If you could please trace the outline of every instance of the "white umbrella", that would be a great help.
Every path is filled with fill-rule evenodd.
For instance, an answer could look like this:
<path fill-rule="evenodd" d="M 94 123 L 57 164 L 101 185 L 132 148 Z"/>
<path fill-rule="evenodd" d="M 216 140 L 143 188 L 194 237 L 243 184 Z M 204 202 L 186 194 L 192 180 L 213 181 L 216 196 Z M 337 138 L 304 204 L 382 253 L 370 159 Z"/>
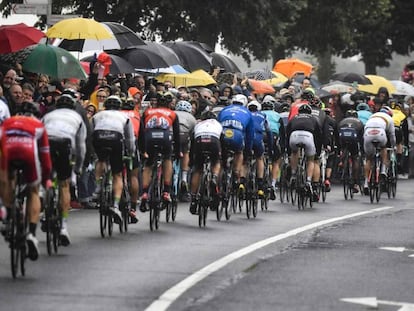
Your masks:
<path fill-rule="evenodd" d="M 390 82 L 395 86 L 396 90 L 393 94 L 398 95 L 405 95 L 414 96 L 414 86 L 403 81 L 397 80 L 391 80 Z"/>
<path fill-rule="evenodd" d="M 350 88 L 352 88 L 352 84 L 346 82 L 335 80 L 336 81 L 332 81 L 320 87 L 321 89 L 328 92 L 335 91 L 339 93 L 345 93 L 349 92 Z"/>

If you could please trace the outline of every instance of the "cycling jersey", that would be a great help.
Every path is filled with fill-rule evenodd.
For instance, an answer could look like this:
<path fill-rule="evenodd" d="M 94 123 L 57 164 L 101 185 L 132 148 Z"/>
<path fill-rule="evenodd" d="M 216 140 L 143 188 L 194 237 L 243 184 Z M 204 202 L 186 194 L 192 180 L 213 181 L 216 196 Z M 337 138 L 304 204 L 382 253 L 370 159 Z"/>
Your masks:
<path fill-rule="evenodd" d="M 181 151 L 184 153 L 190 152 L 189 151 L 190 131 L 192 131 L 197 122 L 195 118 L 191 113 L 184 111 L 175 111 L 176 114 L 178 119 L 180 131 L 180 139 Z"/>
<path fill-rule="evenodd" d="M 315 117 L 310 114 L 297 114 L 293 119 L 288 122 L 287 129 L 287 135 L 290 147 L 293 152 L 297 150 L 296 144 L 303 141 L 300 140 L 302 137 L 307 148 L 306 154 L 310 156 L 315 154 L 311 144 L 310 145 L 309 137 L 313 138 L 312 144 L 315 148 L 316 144 L 315 141 L 319 141 L 322 134 L 319 124 Z M 295 132 L 295 135 L 291 135 Z M 291 139 L 294 137 L 294 140 Z"/>
<path fill-rule="evenodd" d="M 34 117 L 22 116 L 14 116 L 5 120 L 0 130 L 1 148 L 2 153 L 1 162 L 1 166 L 2 170 L 7 171 L 10 165 L 10 162 L 15 160 L 24 162 L 24 176 L 27 184 L 37 185 L 40 181 L 44 182 L 50 178 L 52 165 L 49 150 L 49 145 L 47 132 L 42 122 Z"/>
<path fill-rule="evenodd" d="M 265 132 L 267 139 L 267 143 L 269 150 L 269 154 L 272 154 L 273 148 L 273 137 L 272 132 L 268 124 L 267 120 L 266 115 L 259 111 L 251 112 L 253 123 L 254 132 L 253 143 L 253 148 L 255 156 L 259 156 L 263 155 L 264 151 L 264 143 L 263 141 L 264 137 Z"/>
<path fill-rule="evenodd" d="M 388 136 L 391 147 L 394 147 L 396 143 L 395 133 L 395 129 L 393 121 L 391 117 L 387 113 L 381 112 L 375 112 L 370 118 L 367 122 L 364 128 L 364 150 L 367 155 L 373 155 L 375 152 L 375 148 L 372 143 L 374 141 L 378 141 L 381 147 L 385 147 L 388 140 L 387 138 Z"/>
<path fill-rule="evenodd" d="M 0 99 L 0 124 L 2 124 L 5 119 L 10 118 L 10 111 L 8 106 L 4 101 Z"/>
<path fill-rule="evenodd" d="M 343 119 L 338 123 L 338 140 L 342 148 L 344 148 L 346 144 L 352 155 L 356 155 L 359 150 L 359 145 L 363 146 L 362 145 L 363 139 L 364 127 L 362 123 L 358 118 L 352 117 L 347 117 Z"/>
<path fill-rule="evenodd" d="M 196 138 L 204 136 L 211 136 L 220 139 L 223 129 L 222 125 L 216 120 L 212 119 L 207 119 L 196 124 L 194 128 L 194 138 Z"/>
<path fill-rule="evenodd" d="M 244 149 L 251 150 L 253 145 L 253 139 L 254 133 L 253 122 L 252 117 L 250 111 L 246 108 L 238 104 L 232 104 L 232 105 L 225 107 L 219 114 L 217 119 L 223 127 L 223 141 L 231 150 L 236 151 L 241 151 Z"/>
<path fill-rule="evenodd" d="M 70 144 L 71 150 L 67 151 L 76 156 L 75 171 L 80 172 L 84 160 L 86 149 L 86 139 L 87 133 L 86 126 L 83 121 L 81 116 L 76 111 L 66 108 L 60 108 L 47 113 L 43 118 L 43 122 L 48 133 L 50 140 L 54 137 L 61 139 L 66 138 L 70 140 Z"/>
<path fill-rule="evenodd" d="M 406 118 L 406 116 L 403 112 L 398 109 L 393 109 L 393 114 L 392 118 L 394 122 L 394 126 L 396 127 L 400 127 L 402 123 Z"/>
<path fill-rule="evenodd" d="M 135 139 L 138 139 L 140 127 L 140 121 L 141 117 L 138 110 L 133 109 L 135 110 L 122 110 L 120 111 L 124 114 L 131 120 L 133 128 L 134 135 Z"/>
<path fill-rule="evenodd" d="M 366 123 L 370 117 L 371 117 L 372 113 L 371 111 L 363 110 L 359 110 L 358 112 L 357 110 L 358 118 L 362 123 L 365 126 Z"/>

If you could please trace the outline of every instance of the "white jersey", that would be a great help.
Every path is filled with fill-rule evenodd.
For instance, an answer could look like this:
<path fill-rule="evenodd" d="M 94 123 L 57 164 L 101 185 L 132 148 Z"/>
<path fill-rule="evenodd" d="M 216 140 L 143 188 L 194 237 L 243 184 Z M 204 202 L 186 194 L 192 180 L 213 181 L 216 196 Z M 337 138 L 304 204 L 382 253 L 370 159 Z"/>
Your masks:
<path fill-rule="evenodd" d="M 125 145 L 129 152 L 129 154 L 133 154 L 135 150 L 135 146 L 134 141 L 135 140 L 133 130 L 132 123 L 129 118 L 129 117 L 120 111 L 116 110 L 104 110 L 95 114 L 92 119 L 92 131 L 103 130 L 109 131 L 113 131 L 117 132 L 121 134 L 124 140 Z"/>
<path fill-rule="evenodd" d="M 0 124 L 2 124 L 4 120 L 10 117 L 10 111 L 8 106 L 4 101 L 0 99 Z"/>
<path fill-rule="evenodd" d="M 196 124 L 195 128 L 194 129 L 194 136 L 195 138 L 203 136 L 211 136 L 220 139 L 221 134 L 223 129 L 222 126 L 217 120 L 213 119 L 207 119 Z"/>
<path fill-rule="evenodd" d="M 46 114 L 45 115 L 42 120 L 44 124 L 49 137 L 66 138 L 70 139 L 71 143 L 72 152 L 76 157 L 75 170 L 80 171 L 83 163 L 86 151 L 86 145 L 87 129 L 80 114 L 74 110 L 66 108 L 58 108 Z"/>
<path fill-rule="evenodd" d="M 396 141 L 395 134 L 395 129 L 394 122 L 391 116 L 390 117 L 387 113 L 381 112 L 377 112 L 370 116 L 370 117 L 367 121 L 364 128 L 366 133 L 368 129 L 372 128 L 379 129 L 383 129 L 387 134 L 390 140 L 390 142 L 391 146 L 395 146 Z"/>

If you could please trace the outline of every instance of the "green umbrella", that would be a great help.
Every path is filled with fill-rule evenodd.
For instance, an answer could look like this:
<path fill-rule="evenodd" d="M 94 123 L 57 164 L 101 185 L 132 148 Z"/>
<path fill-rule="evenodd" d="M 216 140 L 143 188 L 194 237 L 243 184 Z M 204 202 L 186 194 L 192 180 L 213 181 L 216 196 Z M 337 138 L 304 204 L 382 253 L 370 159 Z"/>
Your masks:
<path fill-rule="evenodd" d="M 87 76 L 80 63 L 71 53 L 61 48 L 55 46 L 44 44 L 39 44 L 34 47 L 22 65 L 24 71 L 45 74 L 57 79 L 74 78 L 85 79 Z"/>

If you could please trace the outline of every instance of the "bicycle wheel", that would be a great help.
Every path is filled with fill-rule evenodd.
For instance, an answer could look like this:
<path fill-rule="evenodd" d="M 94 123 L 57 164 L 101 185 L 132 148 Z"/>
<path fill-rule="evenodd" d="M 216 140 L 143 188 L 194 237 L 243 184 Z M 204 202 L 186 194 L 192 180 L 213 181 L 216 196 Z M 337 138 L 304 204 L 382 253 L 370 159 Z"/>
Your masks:
<path fill-rule="evenodd" d="M 11 213 L 10 218 L 10 227 L 8 237 L 9 239 L 10 257 L 11 270 L 13 278 L 17 277 L 18 270 L 20 257 L 20 239 L 19 234 L 20 236 L 19 227 L 20 225 L 18 220 L 21 214 L 18 211 L 19 207 L 19 203 L 15 202 L 13 207 L 10 212 Z"/>
<path fill-rule="evenodd" d="M 342 170 L 342 176 L 343 192 L 345 200 L 349 200 L 348 199 L 349 178 L 350 180 L 349 172 L 349 163 L 348 152 L 346 148 L 345 148 L 344 152 L 344 156 L 342 160 L 343 165 Z"/>
<path fill-rule="evenodd" d="M 44 211 L 45 218 L 46 236 L 46 240 L 47 252 L 50 257 L 52 255 L 53 245 L 53 216 L 54 196 L 54 192 L 52 188 L 51 188 L 46 191 Z"/>
<path fill-rule="evenodd" d="M 166 203 L 165 204 L 166 218 L 166 222 L 169 223 L 171 216 L 171 214 L 172 204 Z"/>
<path fill-rule="evenodd" d="M 377 159 L 377 164 L 376 185 L 376 193 L 375 191 L 376 197 L 376 202 L 379 203 L 381 196 L 382 188 L 381 190 L 383 183 L 386 181 L 382 180 L 382 179 L 379 173 L 379 168 L 381 167 L 381 163 L 379 159 Z"/>
<path fill-rule="evenodd" d="M 156 207 L 154 206 L 154 202 L 150 202 L 149 207 L 149 212 L 150 222 L 149 220 L 150 229 L 152 232 L 155 228 L 155 221 L 156 215 L 155 211 Z"/>
<path fill-rule="evenodd" d="M 178 204 L 177 196 L 175 195 L 173 195 L 173 197 L 171 205 L 171 220 L 174 222 L 176 219 Z"/>
<path fill-rule="evenodd" d="M 107 228 L 108 217 L 107 206 L 105 191 L 106 178 L 106 174 L 105 173 L 101 179 L 101 181 L 102 189 L 100 193 L 99 202 L 99 209 L 100 225 L 100 229 L 101 237 L 104 238 L 106 234 Z"/>

